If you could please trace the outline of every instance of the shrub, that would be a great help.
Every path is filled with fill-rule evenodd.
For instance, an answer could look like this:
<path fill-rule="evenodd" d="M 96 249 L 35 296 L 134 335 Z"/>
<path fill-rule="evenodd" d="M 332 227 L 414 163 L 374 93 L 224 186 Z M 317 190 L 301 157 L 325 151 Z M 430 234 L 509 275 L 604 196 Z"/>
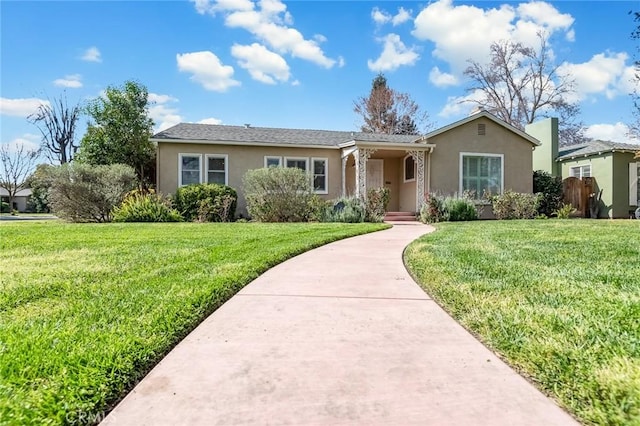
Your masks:
<path fill-rule="evenodd" d="M 322 220 L 326 222 L 333 222 L 356 223 L 364 222 L 367 216 L 367 212 L 365 204 L 362 200 L 356 197 L 343 197 L 336 200 L 329 205 L 325 207 L 325 212 Z"/>
<path fill-rule="evenodd" d="M 2 201 L 0 203 L 0 213 L 10 213 L 11 211 L 9 204 L 9 203 Z"/>
<path fill-rule="evenodd" d="M 555 177 L 544 171 L 539 170 L 534 172 L 533 177 L 533 192 L 541 194 L 539 200 L 538 213 L 543 215 L 550 216 L 562 206 L 563 192 L 562 181 L 560 177 Z"/>
<path fill-rule="evenodd" d="M 263 222 L 294 222 L 307 221 L 313 216 L 314 200 L 309 176 L 302 170 L 295 168 L 272 167 L 250 170 L 243 176 L 244 190 L 249 214 L 253 219 Z"/>
<path fill-rule="evenodd" d="M 390 192 L 388 188 L 375 188 L 373 189 L 369 189 L 367 193 L 366 206 L 366 216 L 365 220 L 368 222 L 382 222 L 386 212 L 390 197 Z"/>
<path fill-rule="evenodd" d="M 32 192 L 27 201 L 27 210 L 38 213 L 49 213 L 51 210 L 49 199 L 49 189 L 51 186 L 51 181 L 52 175 L 51 170 L 56 167 L 48 164 L 41 164 L 36 167 L 36 170 L 27 178 L 28 185 L 31 189 Z"/>
<path fill-rule="evenodd" d="M 496 219 L 531 219 L 536 217 L 539 195 L 535 194 L 518 193 L 511 191 L 505 191 L 502 195 L 492 196 L 490 198 Z"/>
<path fill-rule="evenodd" d="M 131 192 L 124 200 L 120 206 L 114 208 L 112 215 L 114 222 L 177 222 L 182 221 L 182 217 L 179 212 L 171 207 L 171 202 L 160 195 L 151 192 L 147 193 Z"/>
<path fill-rule="evenodd" d="M 75 222 L 107 222 L 111 220 L 111 213 L 115 206 L 119 205 L 129 191 L 136 186 L 136 175 L 134 170 L 129 166 L 121 164 L 105 165 L 91 165 L 76 163 L 68 163 L 63 165 L 51 168 L 48 173 L 50 181 L 49 198 L 53 212 L 63 219 Z"/>
<path fill-rule="evenodd" d="M 571 215 L 572 214 L 576 211 L 574 207 L 570 203 L 568 204 L 562 204 L 562 206 L 558 209 L 553 212 L 557 217 L 559 219 L 569 219 Z"/>
<path fill-rule="evenodd" d="M 234 219 L 237 202 L 237 193 L 233 188 L 224 185 L 208 184 L 195 184 L 189 185 L 179 188 L 173 198 L 173 205 L 183 217 L 186 221 L 228 222 Z"/>
<path fill-rule="evenodd" d="M 438 196 L 434 194 L 425 194 L 425 203 L 421 206 L 420 213 L 420 221 L 424 223 L 436 223 L 445 220 L 447 220 L 445 216 L 446 213 L 443 198 Z"/>
<path fill-rule="evenodd" d="M 470 199 L 465 197 L 460 198 L 456 197 L 447 197 L 442 204 L 444 204 L 445 220 L 452 221 L 469 221 L 478 219 L 478 212 L 474 202 Z"/>

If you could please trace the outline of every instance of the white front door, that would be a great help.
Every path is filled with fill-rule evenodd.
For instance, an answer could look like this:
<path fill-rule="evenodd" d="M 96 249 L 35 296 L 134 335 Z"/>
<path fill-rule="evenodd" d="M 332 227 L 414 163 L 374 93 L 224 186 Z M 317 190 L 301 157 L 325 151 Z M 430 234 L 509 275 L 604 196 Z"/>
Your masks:
<path fill-rule="evenodd" d="M 382 159 L 369 159 L 366 164 L 366 184 L 367 190 L 372 189 L 384 187 L 384 183 L 383 172 L 384 168 Z"/>

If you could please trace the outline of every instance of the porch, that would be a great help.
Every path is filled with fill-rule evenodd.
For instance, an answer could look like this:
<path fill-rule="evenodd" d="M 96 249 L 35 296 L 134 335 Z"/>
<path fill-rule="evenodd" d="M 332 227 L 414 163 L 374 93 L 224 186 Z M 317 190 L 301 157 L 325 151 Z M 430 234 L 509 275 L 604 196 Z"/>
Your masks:
<path fill-rule="evenodd" d="M 424 201 L 424 194 L 430 191 L 430 171 L 431 155 L 434 146 L 426 144 L 406 146 L 400 146 L 396 145 L 392 146 L 354 146 L 342 149 L 342 192 L 344 196 L 366 197 L 367 192 L 373 188 L 385 188 L 389 190 L 390 198 L 387 210 L 391 212 L 405 212 L 404 216 L 418 212 Z"/>

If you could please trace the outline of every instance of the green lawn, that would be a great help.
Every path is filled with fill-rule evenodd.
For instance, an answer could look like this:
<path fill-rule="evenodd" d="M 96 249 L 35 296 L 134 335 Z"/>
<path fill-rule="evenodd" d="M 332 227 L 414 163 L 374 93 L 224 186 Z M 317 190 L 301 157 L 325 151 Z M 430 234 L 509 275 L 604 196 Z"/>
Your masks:
<path fill-rule="evenodd" d="M 0 222 L 0 424 L 51 424 L 85 422 L 98 419 L 179 341 L 211 312 L 266 269 L 308 249 L 339 239 L 386 228 L 380 224 L 115 224 L 71 224 L 48 222 Z"/>
<path fill-rule="evenodd" d="M 640 221 L 580 220 L 536 220 L 532 221 L 501 221 L 440 224 L 435 233 L 423 237 L 411 244 L 406 253 L 406 260 L 414 275 L 428 293 L 465 326 L 512 365 L 586 424 L 611 425 L 640 425 Z"/>

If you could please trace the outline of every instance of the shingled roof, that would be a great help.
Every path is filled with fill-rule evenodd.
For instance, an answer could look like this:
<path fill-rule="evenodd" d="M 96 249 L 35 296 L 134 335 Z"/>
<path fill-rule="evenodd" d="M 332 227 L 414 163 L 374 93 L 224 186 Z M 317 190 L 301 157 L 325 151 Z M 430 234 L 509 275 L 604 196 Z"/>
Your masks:
<path fill-rule="evenodd" d="M 607 152 L 619 151 L 624 152 L 635 152 L 640 150 L 640 145 L 631 144 L 609 141 L 593 140 L 586 143 L 560 147 L 557 159 L 560 161 L 577 157 L 583 157 L 592 155 L 596 155 Z"/>
<path fill-rule="evenodd" d="M 393 143 L 414 143 L 421 137 L 417 135 L 392 135 L 342 131 L 270 128 L 262 127 L 219 125 L 188 123 L 181 123 L 152 136 L 152 140 L 157 141 L 210 142 L 229 142 L 248 145 L 259 144 L 275 144 L 296 146 L 300 145 L 334 147 L 353 141 Z"/>

